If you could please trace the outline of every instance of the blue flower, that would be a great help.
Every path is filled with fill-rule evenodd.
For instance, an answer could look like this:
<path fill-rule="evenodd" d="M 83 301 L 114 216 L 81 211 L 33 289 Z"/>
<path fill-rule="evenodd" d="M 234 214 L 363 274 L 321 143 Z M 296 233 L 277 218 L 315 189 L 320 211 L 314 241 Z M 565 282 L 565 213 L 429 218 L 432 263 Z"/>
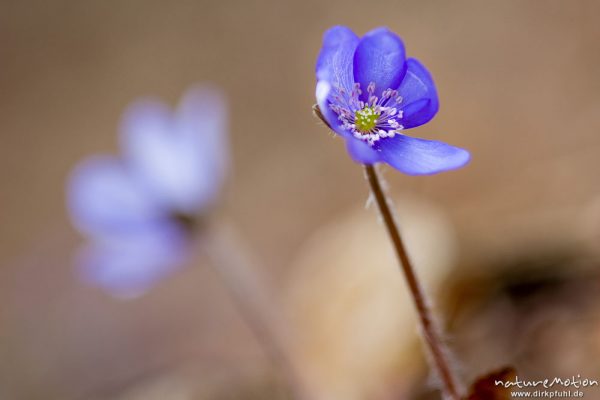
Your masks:
<path fill-rule="evenodd" d="M 140 294 L 181 266 L 189 253 L 192 229 L 216 202 L 227 171 L 228 159 L 226 128 L 226 108 L 223 96 L 217 89 L 209 87 L 195 87 L 185 94 L 176 110 L 172 110 L 158 100 L 142 100 L 130 106 L 123 116 L 120 132 L 123 157 L 105 156 L 93 156 L 75 168 L 68 182 L 67 196 L 68 210 L 75 227 L 91 239 L 79 254 L 78 265 L 85 280 L 119 296 L 134 296 Z"/>
<path fill-rule="evenodd" d="M 411 175 L 432 174 L 461 167 L 468 163 L 470 156 L 467 151 L 441 142 L 414 138 L 404 134 L 405 130 L 422 125 L 431 120 L 438 111 L 439 103 L 434 83 L 430 74 L 420 62 L 413 58 L 406 58 L 404 44 L 397 35 L 385 28 L 378 28 L 359 38 L 348 28 L 339 26 L 332 28 L 325 33 L 322 48 L 317 61 L 316 70 L 317 84 L 316 91 L 317 103 L 324 118 L 334 131 L 345 139 L 349 154 L 357 162 L 365 164 L 384 162 L 404 173 Z"/>

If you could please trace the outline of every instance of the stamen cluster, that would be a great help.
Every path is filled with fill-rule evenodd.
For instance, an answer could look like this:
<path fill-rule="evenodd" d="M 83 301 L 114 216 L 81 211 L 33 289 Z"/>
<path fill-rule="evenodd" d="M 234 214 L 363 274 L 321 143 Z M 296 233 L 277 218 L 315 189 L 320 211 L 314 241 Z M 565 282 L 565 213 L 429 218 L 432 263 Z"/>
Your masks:
<path fill-rule="evenodd" d="M 367 88 L 368 99 L 366 102 L 360 99 L 362 91 L 359 83 L 355 83 L 349 94 L 346 89 L 338 86 L 333 89 L 337 92 L 332 97 L 333 101 L 328 106 L 336 113 L 344 129 L 352 132 L 353 136 L 366 142 L 372 146 L 381 139 L 394 136 L 401 133 L 403 127 L 398 121 L 402 116 L 402 112 L 399 108 L 402 98 L 397 91 L 389 88 L 384 90 L 381 94 L 381 98 L 375 95 L 375 83 L 371 82 Z"/>

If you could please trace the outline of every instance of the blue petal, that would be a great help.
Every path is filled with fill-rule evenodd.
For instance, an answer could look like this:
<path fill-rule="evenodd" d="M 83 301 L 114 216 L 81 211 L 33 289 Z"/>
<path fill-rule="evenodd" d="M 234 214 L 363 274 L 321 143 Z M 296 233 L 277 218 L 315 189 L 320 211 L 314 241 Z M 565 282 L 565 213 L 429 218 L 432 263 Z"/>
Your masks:
<path fill-rule="evenodd" d="M 349 28 L 341 26 L 337 26 L 330 29 L 324 34 L 322 47 L 317 60 L 316 69 L 316 73 L 317 81 L 326 81 L 333 87 L 339 87 L 345 89 L 348 93 L 352 88 L 354 83 L 353 68 L 353 56 L 359 39 Z"/>
<path fill-rule="evenodd" d="M 224 175 L 230 164 L 228 129 L 228 108 L 225 94 L 217 87 L 209 84 L 193 86 L 183 96 L 177 111 L 177 122 L 182 136 L 202 137 L 202 152 L 207 161 L 211 163 L 212 172 L 220 175 Z"/>
<path fill-rule="evenodd" d="M 396 89 L 401 83 L 406 71 L 405 54 L 404 44 L 398 36 L 386 28 L 378 28 L 366 34 L 360 41 L 355 52 L 353 61 L 354 69 L 354 75 L 356 82 L 360 83 L 362 91 L 362 99 L 367 100 L 368 94 L 366 89 L 371 82 L 375 82 L 375 95 L 380 96 L 382 91 L 389 88 Z"/>
<path fill-rule="evenodd" d="M 428 175 L 462 167 L 468 163 L 470 159 L 470 155 L 468 151 L 441 142 L 425 140 L 402 135 L 397 135 L 393 138 L 387 138 L 377 142 L 376 148 L 380 154 L 381 160 L 398 170 L 406 174 L 413 175 Z"/>
<path fill-rule="evenodd" d="M 379 153 L 365 142 L 359 139 L 352 137 L 346 138 L 346 144 L 347 150 L 353 160 L 358 163 L 365 164 L 373 164 L 380 161 L 380 157 Z"/>
<path fill-rule="evenodd" d="M 143 101 L 135 104 L 125 113 L 122 124 L 122 143 L 126 159 L 136 176 L 160 198 L 167 207 L 187 213 L 196 213 L 215 199 L 225 174 L 225 167 L 228 163 L 227 155 L 226 122 L 227 117 L 223 96 L 216 89 L 202 88 L 195 88 L 185 95 L 176 114 L 158 103 Z"/>
<path fill-rule="evenodd" d="M 405 129 L 411 128 L 425 124 L 433 118 L 439 109 L 439 102 L 434 82 L 430 74 L 424 66 L 417 59 L 409 58 L 406 63 L 408 67 L 404 78 L 398 89 L 402 99 L 401 107 L 403 111 L 403 116 L 401 122 Z"/>
<path fill-rule="evenodd" d="M 188 250 L 183 233 L 170 225 L 157 224 L 135 234 L 102 238 L 82 249 L 77 260 L 77 266 L 84 281 L 101 288 L 116 296 L 129 298 L 139 296 L 163 279 L 169 276 L 184 263 Z"/>
<path fill-rule="evenodd" d="M 333 130 L 344 137 L 350 134 L 339 125 L 339 121 L 337 116 L 329 107 L 329 97 L 335 89 L 344 89 L 348 93 L 352 90 L 354 82 L 352 59 L 359 39 L 349 28 L 341 26 L 337 26 L 330 29 L 324 34 L 323 45 L 317 60 L 316 69 L 317 84 L 316 91 L 317 103 L 325 119 Z"/>
<path fill-rule="evenodd" d="M 329 96 L 331 92 L 332 88 L 328 81 L 322 80 L 324 81 L 318 81 L 316 87 L 316 96 L 317 104 L 325 120 L 331 129 L 336 133 L 344 137 L 351 138 L 351 133 L 344 129 L 340 124 L 337 114 L 334 113 L 329 106 Z"/>
<path fill-rule="evenodd" d="M 116 158 L 107 156 L 98 156 L 86 160 L 74 170 L 68 182 L 67 195 L 68 210 L 75 226 L 81 231 L 90 234 L 108 234 L 121 231 L 132 231 L 140 229 L 149 222 L 161 219 L 165 212 L 151 195 L 129 172 Z"/>
<path fill-rule="evenodd" d="M 191 156 L 197 164 L 202 164 L 201 169 L 197 171 L 196 178 L 189 181 L 187 188 L 187 200 L 188 207 L 200 208 L 214 201 L 218 196 L 231 164 L 229 136 L 229 113 L 225 94 L 217 86 L 205 85 L 192 87 L 184 94 L 177 111 L 177 121 L 182 138 L 190 146 Z M 197 148 L 192 145 L 198 143 Z"/>

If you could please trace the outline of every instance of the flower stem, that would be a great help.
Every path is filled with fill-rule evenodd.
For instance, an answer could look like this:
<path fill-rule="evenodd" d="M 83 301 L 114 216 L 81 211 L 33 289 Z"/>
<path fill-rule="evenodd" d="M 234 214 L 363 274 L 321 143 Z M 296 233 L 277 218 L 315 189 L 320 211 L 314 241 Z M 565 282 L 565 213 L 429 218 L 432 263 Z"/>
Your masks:
<path fill-rule="evenodd" d="M 391 240 L 405 277 L 417 311 L 425 341 L 429 349 L 435 367 L 444 386 L 444 393 L 451 400 L 460 400 L 459 390 L 452 370 L 446 356 L 447 351 L 441 339 L 434 320 L 424 291 L 420 284 L 407 252 L 399 230 L 390 207 L 390 203 L 384 191 L 376 169 L 373 165 L 364 165 L 365 173 L 378 208 Z"/>
<path fill-rule="evenodd" d="M 267 356 L 282 375 L 286 382 L 291 395 L 294 400 L 315 400 L 314 396 L 309 389 L 308 381 L 289 343 L 289 336 L 286 325 L 282 323 L 282 316 L 272 307 L 273 303 L 263 282 L 257 275 L 257 270 L 249 251 L 233 228 L 227 224 L 212 224 L 201 239 L 205 252 L 209 257 L 213 266 L 229 292 L 242 317 Z"/>
<path fill-rule="evenodd" d="M 420 284 L 407 252 L 399 230 L 390 207 L 391 202 L 387 197 L 382 186 L 381 181 L 374 165 L 364 165 L 366 177 L 384 223 L 386 227 L 407 282 L 412 297 L 416 308 L 424 337 L 440 379 L 444 386 L 443 394 L 450 400 L 460 400 L 459 389 L 452 369 L 447 359 L 448 350 L 442 341 L 428 304 L 427 297 Z M 323 115 L 318 105 L 316 104 L 312 107 L 313 113 L 330 129 L 334 131 Z"/>

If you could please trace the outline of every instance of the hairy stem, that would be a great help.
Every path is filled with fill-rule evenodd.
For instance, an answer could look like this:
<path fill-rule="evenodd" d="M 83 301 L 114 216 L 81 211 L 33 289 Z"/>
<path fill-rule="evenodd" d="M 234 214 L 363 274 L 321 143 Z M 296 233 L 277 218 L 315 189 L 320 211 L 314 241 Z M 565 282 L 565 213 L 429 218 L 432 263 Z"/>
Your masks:
<path fill-rule="evenodd" d="M 390 207 L 390 203 L 382 187 L 377 171 L 373 165 L 364 165 L 365 173 L 375 200 L 399 261 L 415 305 L 420 322 L 423 335 L 430 352 L 432 360 L 444 387 L 444 392 L 447 397 L 453 400 L 459 400 L 460 397 L 457 384 L 452 370 L 446 356 L 447 352 L 439 334 L 428 303 L 426 295 L 420 284 L 407 252 L 399 230 Z"/>
<path fill-rule="evenodd" d="M 425 341 L 430 353 L 434 366 L 443 385 L 443 392 L 446 398 L 453 400 L 460 400 L 459 388 L 447 358 L 448 351 L 442 341 L 428 304 L 427 296 L 420 284 L 407 252 L 399 230 L 390 207 L 390 203 L 383 189 L 378 173 L 373 165 L 364 165 L 365 174 L 370 186 L 371 191 L 389 235 L 411 293 L 416 309 Z M 332 128 L 323 115 L 318 105 L 313 105 L 313 112 L 327 127 Z"/>

